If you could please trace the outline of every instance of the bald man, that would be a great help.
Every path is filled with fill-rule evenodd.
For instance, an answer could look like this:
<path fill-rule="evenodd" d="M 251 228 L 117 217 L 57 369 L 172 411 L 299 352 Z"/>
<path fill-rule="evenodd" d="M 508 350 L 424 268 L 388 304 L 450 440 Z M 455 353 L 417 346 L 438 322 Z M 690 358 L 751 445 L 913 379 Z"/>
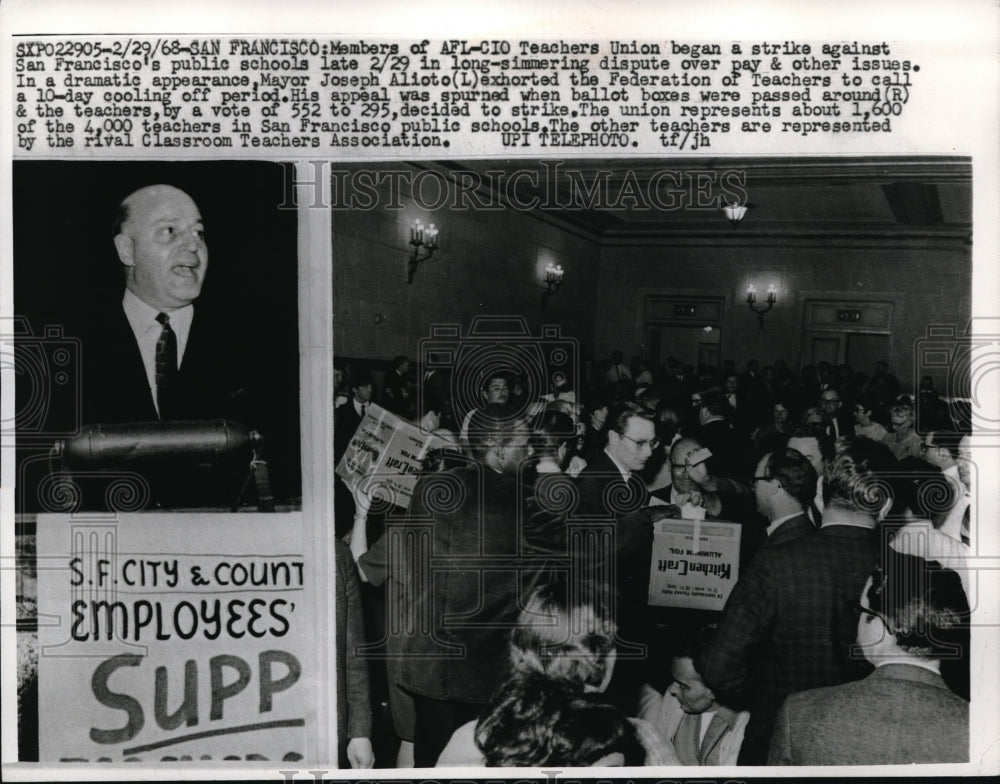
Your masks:
<path fill-rule="evenodd" d="M 153 184 L 132 192 L 121 201 L 113 230 L 113 243 L 124 274 L 125 287 L 120 301 L 95 314 L 84 340 L 83 423 L 125 423 L 163 420 L 227 418 L 249 423 L 245 386 L 240 381 L 246 369 L 236 358 L 236 349 L 248 339 L 239 337 L 239 324 L 211 318 L 209 310 L 195 305 L 205 281 L 209 259 L 203 219 L 197 204 L 187 193 L 169 184 Z"/>

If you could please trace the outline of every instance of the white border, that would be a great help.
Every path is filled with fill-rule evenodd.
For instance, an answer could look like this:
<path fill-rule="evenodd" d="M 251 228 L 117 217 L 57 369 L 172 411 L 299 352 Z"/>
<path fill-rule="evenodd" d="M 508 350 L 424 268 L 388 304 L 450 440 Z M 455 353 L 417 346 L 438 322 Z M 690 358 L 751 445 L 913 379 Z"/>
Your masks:
<path fill-rule="evenodd" d="M 376 37 L 466 37 L 535 38 L 548 34 L 552 39 L 669 38 L 710 41 L 807 39 L 901 41 L 929 55 L 944 68 L 951 89 L 933 94 L 940 120 L 921 129 L 920 135 L 892 139 L 907 154 L 973 155 L 974 315 L 1000 317 L 998 217 L 1000 213 L 998 145 L 998 5 L 988 0 L 885 2 L 735 2 L 657 3 L 650 0 L 569 2 L 441 2 L 406 5 L 375 0 L 355 4 L 310 2 L 261 3 L 176 0 L 164 4 L 9 0 L 0 7 L 3 36 L 0 40 L 0 106 L 10 107 L 11 33 L 157 33 L 204 34 L 243 33 L 323 33 Z M 324 218 L 308 216 L 300 227 L 300 278 L 310 291 L 300 290 L 300 340 L 303 405 L 303 488 L 315 501 L 315 508 L 303 510 L 305 520 L 314 519 L 315 554 L 332 553 L 323 527 L 330 509 L 329 481 L 314 471 L 331 463 L 328 406 L 331 293 L 329 266 L 307 263 L 330 254 L 329 214 Z M 976 691 L 971 714 L 975 761 L 968 766 L 921 766 L 920 775 L 1000 770 L 998 715 L 998 629 L 979 629 L 974 662 Z M 0 119 L 0 226 L 11 226 L 11 168 L 13 120 L 9 112 Z M 14 628 L 2 628 L 3 702 L 0 717 L 5 727 L 16 726 L 16 691 L 13 687 Z M 12 460 L 4 454 L 1 499 L 0 555 L 13 553 Z M 174 778 L 179 769 L 127 767 L 113 771 L 97 766 L 72 771 L 84 778 Z M 1 236 L 0 316 L 12 315 L 11 233 Z M 5 779 L 39 780 L 67 774 L 65 767 L 3 766 Z M 256 768 L 206 767 L 203 772 L 219 780 L 275 773 L 277 764 Z M 745 778 L 756 772 L 770 776 L 803 775 L 804 769 L 714 769 L 711 774 Z M 0 569 L 0 587 L 6 619 L 12 616 L 13 571 Z M 812 775 L 859 775 L 857 767 L 811 770 Z M 868 770 L 876 775 L 914 775 L 914 770 L 901 766 Z M 989 552 L 997 552 L 995 514 L 986 517 L 981 528 L 994 536 Z M 984 476 L 998 476 L 995 453 L 982 464 Z M 414 771 L 378 771 L 378 778 L 411 778 Z M 983 403 L 1000 412 L 995 384 Z M 608 777 L 605 771 L 574 773 L 571 778 Z M 490 771 L 490 778 L 523 777 L 523 773 Z M 9 395 L 2 400 L 5 420 L 14 410 Z M 649 769 L 627 771 L 633 776 L 649 776 Z M 317 727 L 333 719 L 321 711 Z M 994 584 L 990 607 L 999 606 Z M 322 615 L 328 597 L 316 605 Z M 872 151 L 852 148 L 851 155 Z M 451 776 L 471 771 L 446 771 Z"/>

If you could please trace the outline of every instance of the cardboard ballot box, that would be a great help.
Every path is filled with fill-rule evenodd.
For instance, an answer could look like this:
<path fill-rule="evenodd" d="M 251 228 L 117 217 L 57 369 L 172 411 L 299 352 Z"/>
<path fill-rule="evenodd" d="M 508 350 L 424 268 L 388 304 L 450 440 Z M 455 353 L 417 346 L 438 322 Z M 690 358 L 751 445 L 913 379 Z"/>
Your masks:
<path fill-rule="evenodd" d="M 670 519 L 661 521 L 655 525 L 651 562 L 648 604 L 655 606 L 718 611 L 722 610 L 739 576 L 739 562 L 741 526 L 727 522 Z"/>

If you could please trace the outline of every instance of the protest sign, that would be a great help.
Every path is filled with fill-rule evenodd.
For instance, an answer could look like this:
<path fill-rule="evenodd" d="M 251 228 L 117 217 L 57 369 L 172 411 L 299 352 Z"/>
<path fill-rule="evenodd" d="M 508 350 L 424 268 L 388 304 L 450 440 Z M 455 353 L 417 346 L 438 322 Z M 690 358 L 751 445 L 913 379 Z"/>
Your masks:
<path fill-rule="evenodd" d="M 425 456 L 432 450 L 443 447 L 445 443 L 442 439 L 374 404 L 369 405 L 335 471 L 352 491 L 360 488 L 385 501 L 407 509 Z"/>
<path fill-rule="evenodd" d="M 721 611 L 738 577 L 741 528 L 738 524 L 725 522 L 708 522 L 693 520 L 664 520 L 655 525 L 648 600 L 650 605 Z"/>
<path fill-rule="evenodd" d="M 306 588 L 300 515 L 283 515 L 279 522 L 266 515 L 146 514 L 142 515 L 43 515 L 38 518 L 39 596 L 39 752 L 41 761 L 300 760 L 305 756 L 308 678 L 304 597 Z"/>

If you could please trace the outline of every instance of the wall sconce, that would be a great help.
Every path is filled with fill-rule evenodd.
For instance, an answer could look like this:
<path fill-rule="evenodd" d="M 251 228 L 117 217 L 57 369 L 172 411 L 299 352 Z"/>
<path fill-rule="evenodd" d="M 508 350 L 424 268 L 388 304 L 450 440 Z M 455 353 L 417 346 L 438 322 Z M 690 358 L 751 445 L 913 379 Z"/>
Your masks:
<path fill-rule="evenodd" d="M 434 252 L 438 247 L 438 230 L 433 223 L 426 226 L 417 218 L 411 228 L 411 238 L 409 242 L 412 248 L 408 262 L 408 284 L 412 284 L 415 273 L 419 264 L 431 258 Z M 426 250 L 426 255 L 420 256 L 421 249 Z"/>
<path fill-rule="evenodd" d="M 760 329 L 763 329 L 764 323 L 764 315 L 771 310 L 776 303 L 776 289 L 773 284 L 769 286 L 766 301 L 766 305 L 761 308 L 756 307 L 757 294 L 755 285 L 751 283 L 748 287 L 746 302 L 752 311 L 758 316 Z"/>
<path fill-rule="evenodd" d="M 738 227 L 740 223 L 750 208 L 746 203 L 742 205 L 734 203 L 723 206 L 723 210 L 727 218 L 731 223 L 734 229 Z"/>
<path fill-rule="evenodd" d="M 561 265 L 549 263 L 545 269 L 545 274 L 546 290 L 542 296 L 542 308 L 544 309 L 550 296 L 557 292 L 561 285 L 564 275 L 564 271 Z"/>

